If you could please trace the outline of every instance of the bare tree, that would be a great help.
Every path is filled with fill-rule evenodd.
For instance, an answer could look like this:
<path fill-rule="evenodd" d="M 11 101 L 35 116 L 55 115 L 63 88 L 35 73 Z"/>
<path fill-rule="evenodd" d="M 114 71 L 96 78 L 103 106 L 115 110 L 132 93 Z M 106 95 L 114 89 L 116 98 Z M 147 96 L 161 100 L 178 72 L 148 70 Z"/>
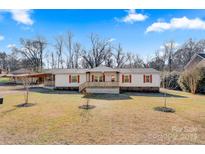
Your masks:
<path fill-rule="evenodd" d="M 43 37 L 39 36 L 35 39 L 37 40 L 34 40 L 34 47 L 35 45 L 37 49 L 38 47 L 39 52 L 40 62 L 40 69 L 42 73 L 43 67 L 43 52 L 47 45 L 47 43 L 45 39 Z"/>
<path fill-rule="evenodd" d="M 123 54 L 123 50 L 120 44 L 119 44 L 117 48 L 116 49 L 116 54 L 114 54 L 115 61 L 117 69 L 118 68 L 123 68 L 127 60 L 127 59 L 124 53 Z"/>
<path fill-rule="evenodd" d="M 12 53 L 8 55 L 8 71 L 13 71 L 21 68 L 21 60 L 19 54 L 19 53 L 12 49 L 11 52 Z"/>
<path fill-rule="evenodd" d="M 68 51 L 67 59 L 66 64 L 67 68 L 74 68 L 74 61 L 73 57 L 74 59 L 73 48 L 73 34 L 70 32 L 68 32 L 65 40 L 65 45 Z"/>
<path fill-rule="evenodd" d="M 54 47 L 56 51 L 57 57 L 57 68 L 61 68 L 59 67 L 63 68 L 63 50 L 64 40 L 63 36 L 60 35 L 55 38 L 55 43 Z"/>
<path fill-rule="evenodd" d="M 125 67 L 132 68 L 142 68 L 144 65 L 144 63 L 142 59 L 136 54 L 131 53 L 127 53 L 127 62 L 128 62 L 125 66 Z"/>
<path fill-rule="evenodd" d="M 28 104 L 29 98 L 29 87 L 31 83 L 31 81 L 29 77 L 28 76 L 24 76 L 22 77 L 21 78 L 21 79 L 25 89 L 24 97 L 25 101 L 24 104 L 21 105 L 26 106 Z"/>
<path fill-rule="evenodd" d="M 15 47 L 12 49 L 16 52 L 20 53 L 27 62 L 25 66 L 26 67 L 28 68 L 29 67 L 35 71 L 42 71 L 43 63 L 43 50 L 45 49 L 46 45 L 46 44 L 45 40 L 39 38 L 37 39 L 32 40 L 30 39 L 25 39 L 21 38 L 20 41 L 22 47 L 21 48 L 17 48 Z"/>
<path fill-rule="evenodd" d="M 104 59 L 105 63 L 105 66 L 110 67 L 114 67 L 114 59 L 112 51 L 112 47 L 110 46 L 108 49 L 107 54 L 105 56 L 105 61 Z"/>
<path fill-rule="evenodd" d="M 56 68 L 56 62 L 53 51 L 51 54 L 51 67 L 52 69 Z"/>
<path fill-rule="evenodd" d="M 50 60 L 50 56 L 48 52 L 45 54 L 46 63 L 48 70 L 50 68 L 50 64 L 51 64 Z"/>
<path fill-rule="evenodd" d="M 110 50 L 111 43 L 109 39 L 99 39 L 101 38 L 97 35 L 91 34 L 90 40 L 91 42 L 91 47 L 89 51 L 88 49 L 88 51 L 84 49 L 82 53 L 82 57 L 84 60 L 84 64 L 87 63 L 86 65 L 90 67 L 91 68 L 96 67 L 102 64 L 104 61 L 106 57 L 106 56 Z"/>
<path fill-rule="evenodd" d="M 162 71 L 163 71 L 164 65 L 165 67 L 165 62 L 163 57 L 164 56 L 160 55 L 160 51 L 158 49 L 155 53 L 155 56 L 148 62 L 149 66 L 157 70 Z"/>
<path fill-rule="evenodd" d="M 81 45 L 80 43 L 74 43 L 73 48 L 73 68 L 79 68 L 80 67 L 79 64 L 80 55 L 82 50 Z"/>
<path fill-rule="evenodd" d="M 168 65 L 168 69 L 170 73 L 172 70 L 172 66 L 173 56 L 175 52 L 176 48 L 176 43 L 174 41 L 170 41 L 165 43 L 164 42 L 164 47 L 165 55 L 164 55 L 166 59 L 165 61 L 167 61 Z"/>
<path fill-rule="evenodd" d="M 8 65 L 7 61 L 8 55 L 4 52 L 0 52 L 0 68 L 7 69 L 7 65 Z"/>
<path fill-rule="evenodd" d="M 178 48 L 173 57 L 173 65 L 175 70 L 179 70 L 179 71 L 183 70 L 184 66 L 189 62 L 192 56 L 196 53 L 200 53 L 205 51 L 205 41 L 204 39 L 197 41 L 193 41 L 193 39 L 190 39 L 188 40 Z"/>
<path fill-rule="evenodd" d="M 134 56 L 133 62 L 134 60 L 133 67 L 136 68 L 143 68 L 144 64 L 143 60 L 136 54 Z"/>

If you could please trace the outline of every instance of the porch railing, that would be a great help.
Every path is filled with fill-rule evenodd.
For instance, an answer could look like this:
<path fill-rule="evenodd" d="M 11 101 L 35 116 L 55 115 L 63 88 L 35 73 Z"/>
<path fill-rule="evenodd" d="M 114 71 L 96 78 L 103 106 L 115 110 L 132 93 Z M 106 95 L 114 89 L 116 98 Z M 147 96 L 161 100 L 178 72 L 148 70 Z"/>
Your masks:
<path fill-rule="evenodd" d="M 83 92 L 81 91 L 83 90 L 87 87 L 87 83 L 89 82 L 85 82 L 79 85 L 79 92 Z"/>
<path fill-rule="evenodd" d="M 80 92 L 86 88 L 115 88 L 119 87 L 119 82 L 85 82 L 83 83 L 79 86 L 79 90 Z"/>

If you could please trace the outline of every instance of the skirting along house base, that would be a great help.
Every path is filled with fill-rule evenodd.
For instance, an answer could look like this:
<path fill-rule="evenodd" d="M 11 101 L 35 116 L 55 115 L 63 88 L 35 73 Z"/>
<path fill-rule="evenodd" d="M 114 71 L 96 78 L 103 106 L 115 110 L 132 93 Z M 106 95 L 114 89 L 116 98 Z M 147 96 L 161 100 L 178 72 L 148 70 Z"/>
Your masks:
<path fill-rule="evenodd" d="M 125 69 L 118 69 L 102 66 L 90 69 L 56 69 L 48 70 L 47 73 L 53 75 L 45 80 L 45 86 L 50 86 L 55 89 L 74 90 L 78 90 L 79 92 L 94 93 L 110 93 L 117 94 L 124 91 L 128 91 L 151 92 L 159 92 L 160 84 L 160 74 L 157 70 L 150 68 L 143 68 L 137 69 L 133 68 L 129 69 L 123 68 Z"/>

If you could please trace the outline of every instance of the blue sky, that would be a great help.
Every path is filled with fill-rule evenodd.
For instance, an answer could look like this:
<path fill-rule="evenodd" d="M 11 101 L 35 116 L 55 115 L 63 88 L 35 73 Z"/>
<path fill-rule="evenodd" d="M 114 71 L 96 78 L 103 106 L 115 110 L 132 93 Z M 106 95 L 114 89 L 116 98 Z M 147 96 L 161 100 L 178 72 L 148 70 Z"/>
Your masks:
<path fill-rule="evenodd" d="M 125 51 L 137 53 L 139 55 L 143 57 L 150 56 L 165 42 L 171 40 L 175 40 L 177 44 L 181 44 L 188 39 L 192 38 L 196 40 L 205 38 L 205 10 L 0 10 L 0 49 L 9 52 L 9 48 L 7 47 L 14 45 L 19 46 L 19 38 L 32 38 L 38 35 L 44 36 L 48 41 L 51 46 L 54 42 L 54 37 L 69 31 L 74 34 L 74 39 L 82 43 L 85 47 L 89 47 L 89 35 L 92 33 L 98 34 L 103 37 L 112 39 L 114 44 L 121 43 L 121 44 Z"/>

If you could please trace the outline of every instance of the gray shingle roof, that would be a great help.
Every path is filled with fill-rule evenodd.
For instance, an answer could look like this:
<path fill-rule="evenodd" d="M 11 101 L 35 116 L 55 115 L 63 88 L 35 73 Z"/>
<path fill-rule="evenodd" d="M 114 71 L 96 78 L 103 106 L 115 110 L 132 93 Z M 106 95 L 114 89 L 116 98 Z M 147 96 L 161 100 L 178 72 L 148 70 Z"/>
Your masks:
<path fill-rule="evenodd" d="M 48 70 L 45 70 L 46 73 L 58 74 L 62 74 L 77 73 L 84 73 L 89 69 L 52 69 Z"/>
<path fill-rule="evenodd" d="M 137 73 L 135 74 L 140 73 L 138 74 L 145 73 L 160 73 L 160 72 L 152 68 L 122 68 L 124 69 L 119 69 L 118 68 L 119 72 L 124 73 L 135 73 L 133 74 Z"/>
<path fill-rule="evenodd" d="M 146 73 L 160 73 L 160 72 L 152 68 L 118 68 L 120 69 L 114 68 L 115 69 L 108 67 L 104 66 L 100 66 L 92 69 L 54 69 L 44 71 L 47 73 L 57 74 L 61 74 L 78 73 L 95 72 L 112 72 L 129 73 L 137 74 Z"/>
<path fill-rule="evenodd" d="M 32 71 L 24 68 L 23 68 L 10 72 L 10 74 L 27 74 L 34 73 Z"/>
<path fill-rule="evenodd" d="M 118 69 L 114 69 L 110 67 L 103 66 L 99 66 L 88 70 L 88 72 L 118 72 L 119 70 Z"/>

